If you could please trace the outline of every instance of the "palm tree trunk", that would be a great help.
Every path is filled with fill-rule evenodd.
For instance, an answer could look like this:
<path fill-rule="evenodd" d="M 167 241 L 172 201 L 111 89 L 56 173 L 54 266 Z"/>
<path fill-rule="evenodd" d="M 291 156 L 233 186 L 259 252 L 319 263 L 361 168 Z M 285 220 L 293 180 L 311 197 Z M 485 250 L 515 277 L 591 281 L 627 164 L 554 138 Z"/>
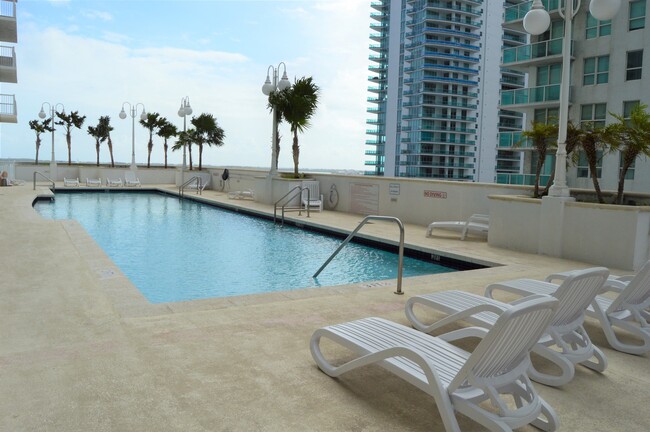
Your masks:
<path fill-rule="evenodd" d="M 538 198 L 539 196 L 539 185 L 542 167 L 546 156 L 544 152 L 540 152 L 538 155 L 538 159 L 536 165 L 535 179 L 534 190 L 534 198 Z"/>
<path fill-rule="evenodd" d="M 36 149 L 35 164 L 38 165 L 39 151 L 41 143 L 41 141 L 40 137 L 37 137 L 36 144 Z"/>
<path fill-rule="evenodd" d="M 68 150 L 68 165 L 71 165 L 71 135 L 69 131 L 66 135 L 67 146 Z"/>
<path fill-rule="evenodd" d="M 112 141 L 109 135 L 108 140 L 108 146 L 110 155 L 111 163 L 111 167 L 114 167 L 114 159 L 113 154 Z"/>
<path fill-rule="evenodd" d="M 619 175 L 618 187 L 617 191 L 616 204 L 623 204 L 623 195 L 624 191 L 625 181 L 626 174 L 638 155 L 638 152 L 630 151 L 629 150 L 624 152 L 623 166 Z"/>
<path fill-rule="evenodd" d="M 153 146 L 152 142 L 150 142 L 148 146 L 148 155 L 147 168 L 150 168 L 150 159 Z"/>
<path fill-rule="evenodd" d="M 589 152 L 587 155 L 590 172 L 592 180 L 597 197 L 599 203 L 604 203 L 604 201 L 600 187 L 597 175 L 597 164 L 595 151 L 593 155 Z"/>
<path fill-rule="evenodd" d="M 202 159 L 203 145 L 201 144 L 199 144 L 199 161 L 198 170 L 201 171 L 202 169 Z"/>
<path fill-rule="evenodd" d="M 294 129 L 294 133 L 292 151 L 293 151 L 294 171 L 294 175 L 297 179 L 298 178 L 299 174 L 299 149 L 298 140 L 297 129 Z"/>
<path fill-rule="evenodd" d="M 554 164 L 550 175 L 547 183 L 541 195 L 543 196 L 547 196 L 549 193 L 550 188 L 552 185 L 554 181 L 555 171 L 555 164 Z"/>
<path fill-rule="evenodd" d="M 188 145 L 189 163 L 189 170 L 191 171 L 193 170 L 192 153 L 191 149 L 191 145 Z"/>
<path fill-rule="evenodd" d="M 96 139 L 96 149 L 97 159 L 96 163 L 98 167 L 100 164 L 100 143 L 99 139 Z"/>
<path fill-rule="evenodd" d="M 165 139 L 164 148 L 164 166 L 166 170 L 168 163 L 167 154 L 168 156 L 168 148 L 167 139 Z"/>

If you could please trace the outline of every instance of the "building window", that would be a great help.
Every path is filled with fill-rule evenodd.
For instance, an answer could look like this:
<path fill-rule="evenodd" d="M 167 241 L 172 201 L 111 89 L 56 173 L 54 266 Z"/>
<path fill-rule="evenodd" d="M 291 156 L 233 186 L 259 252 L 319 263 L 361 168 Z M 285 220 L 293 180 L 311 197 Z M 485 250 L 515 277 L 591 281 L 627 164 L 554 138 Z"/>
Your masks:
<path fill-rule="evenodd" d="M 559 108 L 545 108 L 543 109 L 535 109 L 534 114 L 534 121 L 540 123 L 548 124 L 549 123 L 557 123 L 559 118 Z"/>
<path fill-rule="evenodd" d="M 560 63 L 556 63 L 551 65 L 543 66 L 537 68 L 537 86 L 541 86 L 559 84 L 561 83 L 561 69 L 562 65 Z"/>
<path fill-rule="evenodd" d="M 626 80 L 637 80 L 641 79 L 642 73 L 643 50 L 639 50 L 635 51 L 631 51 L 627 52 Z"/>
<path fill-rule="evenodd" d="M 594 128 L 604 127 L 606 122 L 607 108 L 606 103 L 600 103 L 598 104 L 591 104 L 581 105 L 581 127 L 585 126 L 590 125 Z"/>
<path fill-rule="evenodd" d="M 580 150 L 577 165 L 577 178 L 590 178 L 589 165 L 587 159 L 586 154 L 584 150 Z M 597 178 L 601 178 L 602 170 L 602 151 L 598 150 L 597 153 L 597 162 L 596 164 Z"/>
<path fill-rule="evenodd" d="M 646 2 L 645 0 L 641 0 L 637 1 L 631 1 L 629 4 L 629 31 L 637 30 L 638 29 L 643 29 L 645 26 Z"/>
<path fill-rule="evenodd" d="M 592 13 L 587 13 L 586 32 L 586 39 L 590 39 L 595 38 L 602 36 L 606 36 L 611 34 L 611 20 L 599 21 L 590 14 Z"/>
<path fill-rule="evenodd" d="M 584 60 L 584 64 L 583 85 L 588 85 L 603 84 L 608 82 L 609 54 L 604 56 L 587 58 Z"/>

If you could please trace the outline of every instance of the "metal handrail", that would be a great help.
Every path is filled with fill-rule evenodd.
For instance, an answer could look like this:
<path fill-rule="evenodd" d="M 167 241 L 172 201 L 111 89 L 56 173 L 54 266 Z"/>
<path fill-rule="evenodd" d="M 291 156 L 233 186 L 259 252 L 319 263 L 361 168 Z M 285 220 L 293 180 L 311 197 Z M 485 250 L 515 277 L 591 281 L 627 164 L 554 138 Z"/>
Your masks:
<path fill-rule="evenodd" d="M 292 192 L 296 191 L 300 194 L 302 194 L 302 191 L 307 188 L 301 185 L 297 185 L 289 191 L 282 197 L 274 203 L 274 223 L 276 223 L 277 215 L 277 208 L 279 203 L 286 198 L 287 198 L 286 202 L 281 206 L 282 212 L 282 217 L 281 224 L 284 225 L 284 218 L 285 208 L 289 201 L 294 198 L 298 194 L 294 193 L 293 195 L 289 196 Z M 302 213 L 302 205 L 300 205 L 298 209 L 299 211 L 299 217 Z M 310 213 L 309 206 L 307 206 L 307 217 L 310 217 Z M 308 200 L 310 197 L 310 193 L 308 189 Z"/>
<path fill-rule="evenodd" d="M 33 174 L 33 190 L 35 190 L 36 186 L 36 178 L 37 174 L 44 178 L 52 183 L 52 189 L 55 189 L 55 181 L 50 178 L 42 173 L 38 171 L 35 171 Z"/>
<path fill-rule="evenodd" d="M 403 293 L 401 289 L 402 283 L 403 263 L 404 241 L 404 226 L 399 218 L 388 216 L 369 215 L 364 218 L 357 227 L 343 242 L 313 276 L 315 279 L 321 272 L 332 260 L 340 251 L 357 233 L 369 220 L 380 220 L 393 221 L 397 223 L 400 229 L 400 236 L 398 261 L 398 265 L 397 288 L 394 294 L 402 295 Z"/>
<path fill-rule="evenodd" d="M 183 195 L 184 189 L 185 187 L 195 181 L 196 181 L 197 185 L 197 193 L 200 194 L 201 188 L 201 177 L 197 176 L 194 176 L 188 180 L 179 187 L 179 198 L 181 198 L 182 200 L 184 193 Z"/>

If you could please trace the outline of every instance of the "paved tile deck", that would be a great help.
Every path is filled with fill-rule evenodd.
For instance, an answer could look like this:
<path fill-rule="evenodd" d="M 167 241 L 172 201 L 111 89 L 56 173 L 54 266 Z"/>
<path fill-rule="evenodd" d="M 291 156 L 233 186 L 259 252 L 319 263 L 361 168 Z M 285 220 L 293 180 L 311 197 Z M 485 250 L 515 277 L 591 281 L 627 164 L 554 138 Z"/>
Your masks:
<path fill-rule="evenodd" d="M 312 331 L 321 326 L 372 315 L 381 316 L 406 324 L 403 307 L 408 296 L 437 290 L 458 289 L 479 293 L 489 282 L 522 277 L 541 278 L 551 272 L 590 265 L 586 264 L 492 248 L 483 241 L 460 241 L 453 235 L 424 238 L 425 227 L 406 224 L 406 244 L 437 254 L 499 264 L 493 268 L 404 279 L 404 297 L 393 294 L 395 282 L 309 289 L 278 293 L 156 305 L 150 305 L 75 221 L 43 221 L 30 206 L 37 194 L 47 195 L 50 191 L 26 186 L 0 188 L 0 335 L 0 430 L 16 431 L 443 431 L 433 399 L 378 367 L 363 368 L 335 380 L 317 370 L 307 347 Z M 644 406 L 650 390 L 650 365 L 648 356 L 630 356 L 610 349 L 596 321 L 587 321 L 587 329 L 609 358 L 609 367 L 602 375 L 578 366 L 575 380 L 559 389 L 536 385 L 539 391 L 559 413 L 562 431 L 646 431 L 650 422 L 650 413 Z M 289 215 L 293 219 L 351 232 L 363 217 L 327 211 L 306 216 Z M 271 215 L 273 208 L 251 201 L 229 200 L 224 192 L 205 191 L 202 198 Z M 364 235 L 397 241 L 395 225 L 379 222 L 362 229 Z M 463 431 L 484 430 L 469 419 L 459 416 Z M 157 185 L 162 189 L 177 191 L 170 185 Z"/>

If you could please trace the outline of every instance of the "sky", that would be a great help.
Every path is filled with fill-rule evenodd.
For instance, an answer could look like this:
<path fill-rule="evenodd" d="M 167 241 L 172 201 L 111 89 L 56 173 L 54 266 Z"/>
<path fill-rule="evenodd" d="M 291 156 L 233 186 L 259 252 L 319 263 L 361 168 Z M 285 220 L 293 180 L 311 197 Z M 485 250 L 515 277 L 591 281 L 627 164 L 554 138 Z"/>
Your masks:
<path fill-rule="evenodd" d="M 270 167 L 272 118 L 261 89 L 270 66 L 284 71 L 283 62 L 290 80 L 311 76 L 320 89 L 319 104 L 309 129 L 300 136 L 300 169 L 364 169 L 368 88 L 370 0 L 19 0 L 18 5 L 17 84 L 0 83 L 0 93 L 16 94 L 18 113 L 18 124 L 0 123 L 0 158 L 34 159 L 36 134 L 29 128 L 28 121 L 37 119 L 43 103 L 49 118 L 50 105 L 87 116 L 83 129 L 74 129 L 72 135 L 72 161 L 94 162 L 96 158 L 94 140 L 87 132 L 87 127 L 96 125 L 100 116 L 110 115 L 115 161 L 131 161 L 132 121 L 130 116 L 123 120 L 118 116 L 125 102 L 149 112 L 157 112 L 183 130 L 183 119 L 177 115 L 182 98 L 188 97 L 195 115 L 211 113 L 226 133 L 223 147 L 204 149 L 203 164 L 219 166 Z M 279 168 L 293 168 L 291 152 L 292 138 L 288 124 L 280 125 L 281 145 Z M 135 118 L 135 153 L 138 164 L 146 163 L 148 132 Z M 68 160 L 63 128 L 59 127 L 54 136 L 56 160 Z M 163 139 L 155 136 L 151 163 L 164 162 Z M 41 161 L 51 158 L 51 133 L 42 134 Z M 181 164 L 182 152 L 170 152 L 169 164 Z M 100 151 L 100 163 L 110 162 L 108 150 L 104 143 Z"/>

